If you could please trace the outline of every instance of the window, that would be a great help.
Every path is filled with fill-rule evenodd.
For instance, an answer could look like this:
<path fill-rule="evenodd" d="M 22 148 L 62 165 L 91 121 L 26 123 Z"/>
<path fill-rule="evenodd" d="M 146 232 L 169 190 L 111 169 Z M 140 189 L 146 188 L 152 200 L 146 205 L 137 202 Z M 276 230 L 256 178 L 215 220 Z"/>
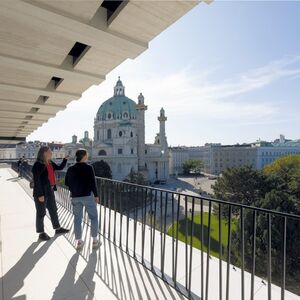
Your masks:
<path fill-rule="evenodd" d="M 99 130 L 97 130 L 97 140 L 99 140 Z"/>
<path fill-rule="evenodd" d="M 111 139 L 111 134 L 112 136 L 111 132 L 111 129 L 108 129 L 107 132 L 107 139 Z"/>
<path fill-rule="evenodd" d="M 119 137 L 122 137 L 123 134 L 122 131 L 119 131 Z"/>
<path fill-rule="evenodd" d="M 107 119 L 111 119 L 112 115 L 111 113 L 108 113 L 107 117 L 109 118 Z"/>
<path fill-rule="evenodd" d="M 134 154 L 134 150 L 135 149 L 131 148 L 131 154 Z"/>
<path fill-rule="evenodd" d="M 128 113 L 126 112 L 123 113 L 123 118 L 126 119 L 128 118 Z"/>
<path fill-rule="evenodd" d="M 133 137 L 133 132 L 131 132 L 130 135 L 130 137 Z"/>
<path fill-rule="evenodd" d="M 119 156 L 120 155 L 123 154 L 123 149 L 119 148 L 118 151 Z"/>
<path fill-rule="evenodd" d="M 124 0 L 119 1 L 119 0 L 112 1 L 108 0 L 104 0 L 101 5 L 101 7 L 105 7 L 103 8 L 107 9 L 107 20 L 109 20 L 109 19 L 122 3 L 123 1 Z"/>
<path fill-rule="evenodd" d="M 53 76 L 50 81 L 50 84 L 53 85 L 54 85 L 54 89 L 55 89 L 60 85 L 63 80 L 63 78 L 61 78 Z"/>
<path fill-rule="evenodd" d="M 98 155 L 101 156 L 106 156 L 107 155 L 106 151 L 102 149 L 102 150 L 99 151 Z"/>
<path fill-rule="evenodd" d="M 89 51 L 90 46 L 87 45 L 79 42 L 76 42 L 68 54 L 69 55 L 72 57 L 72 62 L 73 66 L 77 64 L 78 62 L 87 51 L 88 49 Z"/>

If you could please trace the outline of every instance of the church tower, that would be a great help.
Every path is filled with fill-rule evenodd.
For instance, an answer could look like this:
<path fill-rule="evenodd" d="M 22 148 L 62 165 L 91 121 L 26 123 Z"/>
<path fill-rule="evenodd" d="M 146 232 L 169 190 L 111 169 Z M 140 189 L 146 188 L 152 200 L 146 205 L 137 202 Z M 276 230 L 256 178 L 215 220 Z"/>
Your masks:
<path fill-rule="evenodd" d="M 120 77 L 119 75 L 118 80 L 115 87 L 114 88 L 114 96 L 125 96 L 125 87 L 123 85 L 121 79 L 120 81 Z"/>
<path fill-rule="evenodd" d="M 165 123 L 167 119 L 166 115 L 165 117 L 165 112 L 163 108 L 161 108 L 160 112 L 160 116 L 158 118 L 160 126 L 159 127 L 159 143 L 161 144 L 162 150 L 166 153 L 168 151 L 168 147 L 165 128 Z"/>
<path fill-rule="evenodd" d="M 147 110 L 147 106 L 144 103 L 144 97 L 141 92 L 138 98 L 138 103 L 136 106 L 138 122 L 137 134 L 138 140 L 137 139 L 138 163 L 138 169 L 141 171 L 145 169 L 145 111 Z"/>

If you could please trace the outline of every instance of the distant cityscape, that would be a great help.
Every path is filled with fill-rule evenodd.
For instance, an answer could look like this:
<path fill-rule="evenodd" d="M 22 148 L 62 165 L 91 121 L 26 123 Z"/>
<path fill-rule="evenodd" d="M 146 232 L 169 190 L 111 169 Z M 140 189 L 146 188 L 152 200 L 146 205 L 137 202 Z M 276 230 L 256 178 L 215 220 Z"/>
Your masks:
<path fill-rule="evenodd" d="M 300 155 L 300 139 L 296 140 L 286 139 L 284 135 L 280 135 L 278 139 L 270 142 L 258 140 L 252 143 L 229 145 L 223 145 L 220 143 L 208 143 L 203 146 L 183 146 L 169 147 L 169 163 L 169 176 L 179 175 L 183 173 L 183 164 L 188 160 L 200 160 L 204 163 L 203 172 L 208 174 L 217 175 L 221 174 L 225 169 L 247 165 L 251 166 L 255 169 L 260 169 L 280 157 L 290 155 Z M 91 152 L 93 141 L 89 138 L 89 134 L 85 130 L 83 138 L 78 141 L 77 135 L 73 135 L 71 142 L 67 143 L 53 142 L 49 143 L 40 141 L 21 142 L 15 145 L 11 144 L 4 144 L 0 145 L 0 160 L 24 158 L 28 160 L 34 160 L 40 147 L 45 144 L 50 147 L 53 153 L 53 159 L 61 159 L 67 155 L 71 156 L 70 164 L 74 163 L 73 158 L 77 149 L 82 148 L 86 148 Z M 94 158 L 91 153 L 90 159 L 94 161 L 101 159 L 98 157 Z"/>

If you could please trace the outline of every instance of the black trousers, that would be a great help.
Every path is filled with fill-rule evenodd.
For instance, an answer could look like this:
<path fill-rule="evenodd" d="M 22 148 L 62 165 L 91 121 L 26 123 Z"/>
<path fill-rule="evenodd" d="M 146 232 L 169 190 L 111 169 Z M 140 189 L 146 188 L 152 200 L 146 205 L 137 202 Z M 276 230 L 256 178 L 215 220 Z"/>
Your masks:
<path fill-rule="evenodd" d="M 45 200 L 44 202 L 40 202 L 37 197 L 34 197 L 34 200 L 36 208 L 36 233 L 40 233 L 44 232 L 44 218 L 46 214 L 46 207 L 48 211 L 50 216 L 53 228 L 56 229 L 60 228 L 60 225 L 57 212 L 57 207 L 55 199 L 54 191 L 51 189 L 45 196 Z"/>

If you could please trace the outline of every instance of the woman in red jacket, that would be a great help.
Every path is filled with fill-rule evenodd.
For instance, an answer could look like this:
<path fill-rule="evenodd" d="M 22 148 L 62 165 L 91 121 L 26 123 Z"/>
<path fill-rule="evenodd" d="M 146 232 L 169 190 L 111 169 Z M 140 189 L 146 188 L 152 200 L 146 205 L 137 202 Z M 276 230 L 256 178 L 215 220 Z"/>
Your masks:
<path fill-rule="evenodd" d="M 37 159 L 32 168 L 33 180 L 33 195 L 36 208 L 36 230 L 39 234 L 39 238 L 45 241 L 50 239 L 49 235 L 44 231 L 44 218 L 46 214 L 46 207 L 50 215 L 51 221 L 56 234 L 60 234 L 69 232 L 69 230 L 61 227 L 58 218 L 57 209 L 54 192 L 56 189 L 56 183 L 55 170 L 61 170 L 65 167 L 68 157 L 68 156 L 64 158 L 62 163 L 58 165 L 51 160 L 52 156 L 52 152 L 50 148 L 46 146 L 42 146 L 39 150 L 37 157 Z"/>

